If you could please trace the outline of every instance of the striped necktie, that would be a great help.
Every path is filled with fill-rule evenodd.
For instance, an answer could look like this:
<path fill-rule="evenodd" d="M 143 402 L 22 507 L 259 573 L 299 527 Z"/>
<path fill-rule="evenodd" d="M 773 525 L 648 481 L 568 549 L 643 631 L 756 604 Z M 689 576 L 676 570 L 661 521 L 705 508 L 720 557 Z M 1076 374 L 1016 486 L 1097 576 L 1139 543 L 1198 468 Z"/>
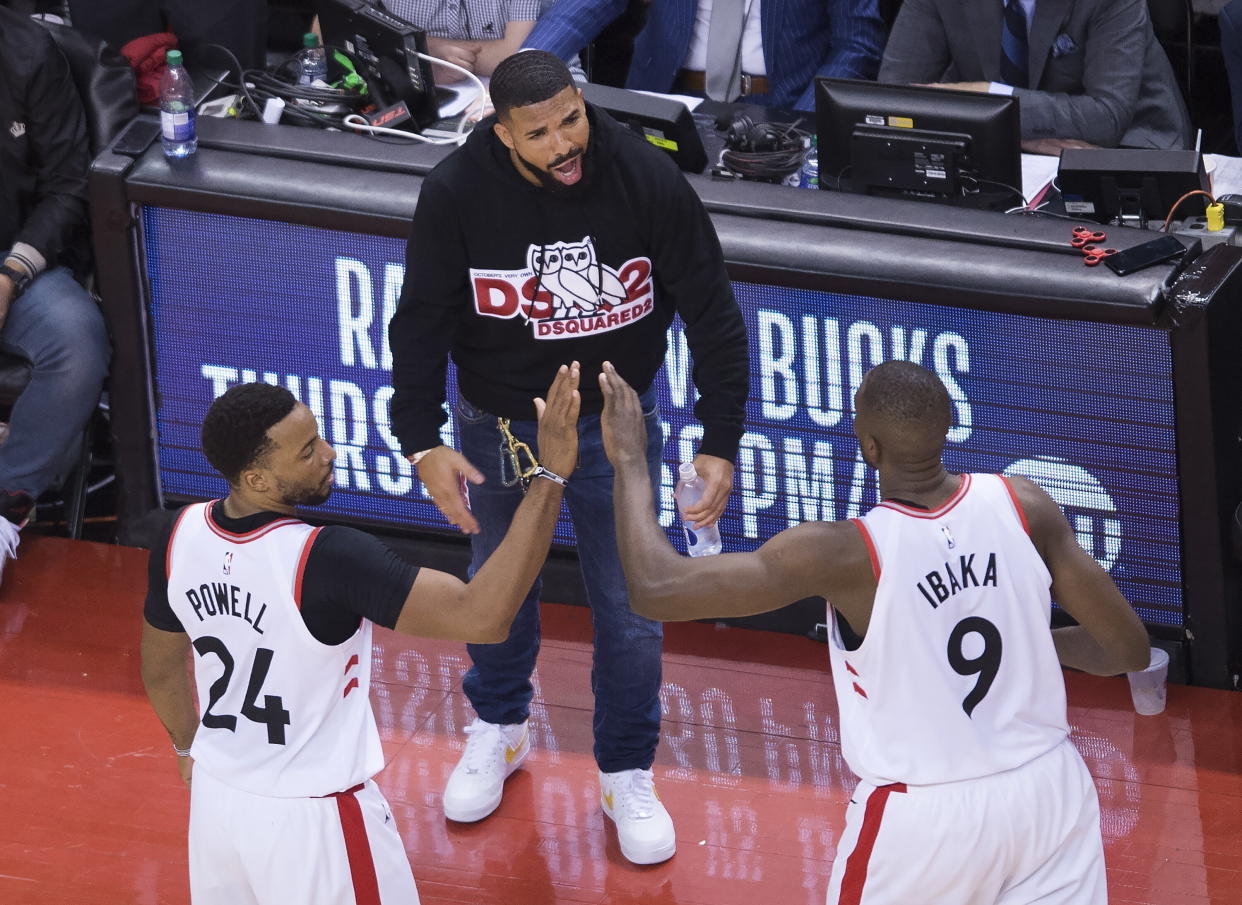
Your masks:
<path fill-rule="evenodd" d="M 1028 27 L 1026 14 L 1019 0 L 1006 0 L 1002 25 L 1000 73 L 1004 83 L 1016 88 L 1028 88 Z"/>

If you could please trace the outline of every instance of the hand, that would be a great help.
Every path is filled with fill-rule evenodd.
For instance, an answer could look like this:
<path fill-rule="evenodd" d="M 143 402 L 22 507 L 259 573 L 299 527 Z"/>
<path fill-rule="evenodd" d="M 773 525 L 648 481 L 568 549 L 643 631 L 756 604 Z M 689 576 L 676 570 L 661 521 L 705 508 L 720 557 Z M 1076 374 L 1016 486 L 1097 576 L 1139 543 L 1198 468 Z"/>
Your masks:
<path fill-rule="evenodd" d="M 1062 150 L 1069 148 L 1078 149 L 1094 149 L 1100 147 L 1087 142 L 1075 139 L 1045 138 L 1021 140 L 1021 149 L 1026 153 L 1040 155 L 1059 157 Z"/>
<path fill-rule="evenodd" d="M 442 445 L 433 449 L 422 458 L 416 467 L 417 472 L 433 502 L 452 526 L 459 527 L 464 534 L 477 534 L 480 527 L 470 511 L 465 483 L 482 484 L 486 478 L 463 455 L 451 447 Z"/>
<path fill-rule="evenodd" d="M 990 83 L 985 81 L 978 81 L 974 82 L 931 83 L 919 85 L 921 86 L 961 91 L 970 91 L 984 93 L 989 93 L 990 89 Z"/>
<path fill-rule="evenodd" d="M 692 460 L 696 471 L 705 484 L 703 496 L 697 504 L 683 513 L 684 519 L 692 524 L 695 529 L 700 529 L 714 524 L 724 512 L 733 485 L 734 465 L 731 461 L 718 457 L 700 453 Z"/>
<path fill-rule="evenodd" d="M 178 770 L 182 779 L 189 788 L 192 782 L 192 775 L 194 760 L 192 757 L 185 757 L 178 755 L 176 758 L 178 762 Z"/>
<path fill-rule="evenodd" d="M 641 403 L 636 392 L 619 374 L 610 362 L 604 362 L 599 380 L 605 403 L 601 419 L 602 432 L 606 455 L 616 470 L 635 461 L 646 463 L 647 436 Z"/>
<path fill-rule="evenodd" d="M 0 274 L 0 328 L 5 323 L 12 302 L 15 294 L 16 288 L 11 279 L 7 275 Z"/>
<path fill-rule="evenodd" d="M 580 375 L 579 363 L 575 361 L 570 365 L 561 365 L 548 392 L 547 399 L 539 398 L 534 399 L 538 420 L 537 446 L 541 465 L 556 474 L 568 479 L 576 465 L 578 446 L 577 422 L 580 405 L 580 395 L 577 389 Z"/>
<path fill-rule="evenodd" d="M 428 36 L 427 41 L 429 55 L 458 65 L 472 72 L 476 72 L 477 58 L 480 50 L 478 42 L 463 42 L 442 38 Z M 458 71 L 446 66 L 437 66 L 433 64 L 433 77 L 438 84 L 449 84 L 464 80 L 466 77 Z"/>

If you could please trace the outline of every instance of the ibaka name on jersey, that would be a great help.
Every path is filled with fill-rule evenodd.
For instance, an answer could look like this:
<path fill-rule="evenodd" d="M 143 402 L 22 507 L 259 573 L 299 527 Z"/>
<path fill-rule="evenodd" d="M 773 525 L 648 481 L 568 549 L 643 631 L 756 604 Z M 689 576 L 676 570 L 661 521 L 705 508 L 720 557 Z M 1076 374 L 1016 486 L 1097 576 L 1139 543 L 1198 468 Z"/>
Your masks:
<path fill-rule="evenodd" d="M 650 258 L 632 258 L 616 270 L 598 260 L 593 240 L 588 236 L 579 242 L 528 246 L 526 267 L 518 270 L 470 270 L 475 312 L 480 316 L 507 319 L 522 317 L 531 327 L 534 338 L 542 340 L 565 339 L 620 329 L 650 314 L 654 300 Z"/>
<path fill-rule="evenodd" d="M 997 587 L 997 560 L 995 552 L 987 554 L 986 561 L 976 565 L 976 554 L 972 553 L 959 556 L 956 562 L 946 561 L 942 569 L 933 569 L 926 574 L 923 580 L 917 583 L 917 588 L 933 608 L 937 607 L 965 588 L 976 587 Z"/>

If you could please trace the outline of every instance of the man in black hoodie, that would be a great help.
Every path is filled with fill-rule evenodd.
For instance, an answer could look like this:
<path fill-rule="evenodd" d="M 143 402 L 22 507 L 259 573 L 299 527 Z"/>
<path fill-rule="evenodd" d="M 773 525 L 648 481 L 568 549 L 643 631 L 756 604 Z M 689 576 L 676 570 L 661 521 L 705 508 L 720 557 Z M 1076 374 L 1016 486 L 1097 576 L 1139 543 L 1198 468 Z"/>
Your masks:
<path fill-rule="evenodd" d="M 593 671 L 595 752 L 605 813 L 616 822 L 622 852 L 634 863 L 663 862 L 675 852 L 674 825 L 654 792 L 651 769 L 659 736 L 662 628 L 631 612 L 617 549 L 612 502 L 613 472 L 603 452 L 599 423 L 602 398 L 592 376 L 608 359 L 641 391 L 648 432 L 647 459 L 654 483 L 659 481 L 663 434 L 652 381 L 666 354 L 666 331 L 676 313 L 684 322 L 700 398 L 694 407 L 704 433 L 694 464 L 708 485 L 703 500 L 686 515 L 699 526 L 716 522 L 728 501 L 748 390 L 747 338 L 713 227 L 697 196 L 668 156 L 584 101 L 564 64 L 550 53 L 527 50 L 500 63 L 490 83 L 495 114 L 422 182 L 409 243 L 403 292 L 390 326 L 394 391 L 391 410 L 394 431 L 437 506 L 450 522 L 472 537 L 472 575 L 496 548 L 522 496 L 501 443 L 503 418 L 516 439 L 534 447 L 535 425 L 526 409 L 562 361 L 576 358 L 583 365 L 580 456 L 566 492 L 596 632 Z M 534 584 L 504 643 L 468 646 L 473 663 L 462 684 L 479 717 L 467 730 L 470 741 L 444 792 L 445 816 L 458 821 L 480 821 L 500 804 L 504 781 L 528 755 L 527 718 L 539 640 L 538 583 Z M 451 353 L 457 372 L 461 452 L 441 443 L 447 359 Z"/>

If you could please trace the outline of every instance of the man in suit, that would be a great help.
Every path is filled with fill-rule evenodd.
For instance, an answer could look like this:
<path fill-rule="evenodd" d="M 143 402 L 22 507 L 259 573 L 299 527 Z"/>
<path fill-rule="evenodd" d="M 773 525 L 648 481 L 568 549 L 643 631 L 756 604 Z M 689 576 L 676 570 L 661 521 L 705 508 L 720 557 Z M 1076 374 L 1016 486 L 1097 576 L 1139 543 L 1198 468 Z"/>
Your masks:
<path fill-rule="evenodd" d="M 884 26 L 875 0 L 659 0 L 650 4 L 647 24 L 637 37 L 626 87 L 640 90 L 702 94 L 728 102 L 741 96 L 751 103 L 813 111 L 815 76 L 874 79 L 883 45 Z M 568 60 L 627 9 L 627 0 L 562 0 L 538 21 L 525 46 L 546 50 Z M 710 49 L 714 7 L 743 18 L 733 52 L 740 69 L 731 88 L 724 94 L 710 90 Z"/>
<path fill-rule="evenodd" d="M 1145 0 L 906 0 L 892 29 L 879 74 L 881 83 L 937 83 L 945 87 L 1013 94 L 1019 98 L 1024 143 L 1150 148 L 1185 148 L 1190 144 L 1189 118 L 1168 59 L 1155 38 Z"/>

